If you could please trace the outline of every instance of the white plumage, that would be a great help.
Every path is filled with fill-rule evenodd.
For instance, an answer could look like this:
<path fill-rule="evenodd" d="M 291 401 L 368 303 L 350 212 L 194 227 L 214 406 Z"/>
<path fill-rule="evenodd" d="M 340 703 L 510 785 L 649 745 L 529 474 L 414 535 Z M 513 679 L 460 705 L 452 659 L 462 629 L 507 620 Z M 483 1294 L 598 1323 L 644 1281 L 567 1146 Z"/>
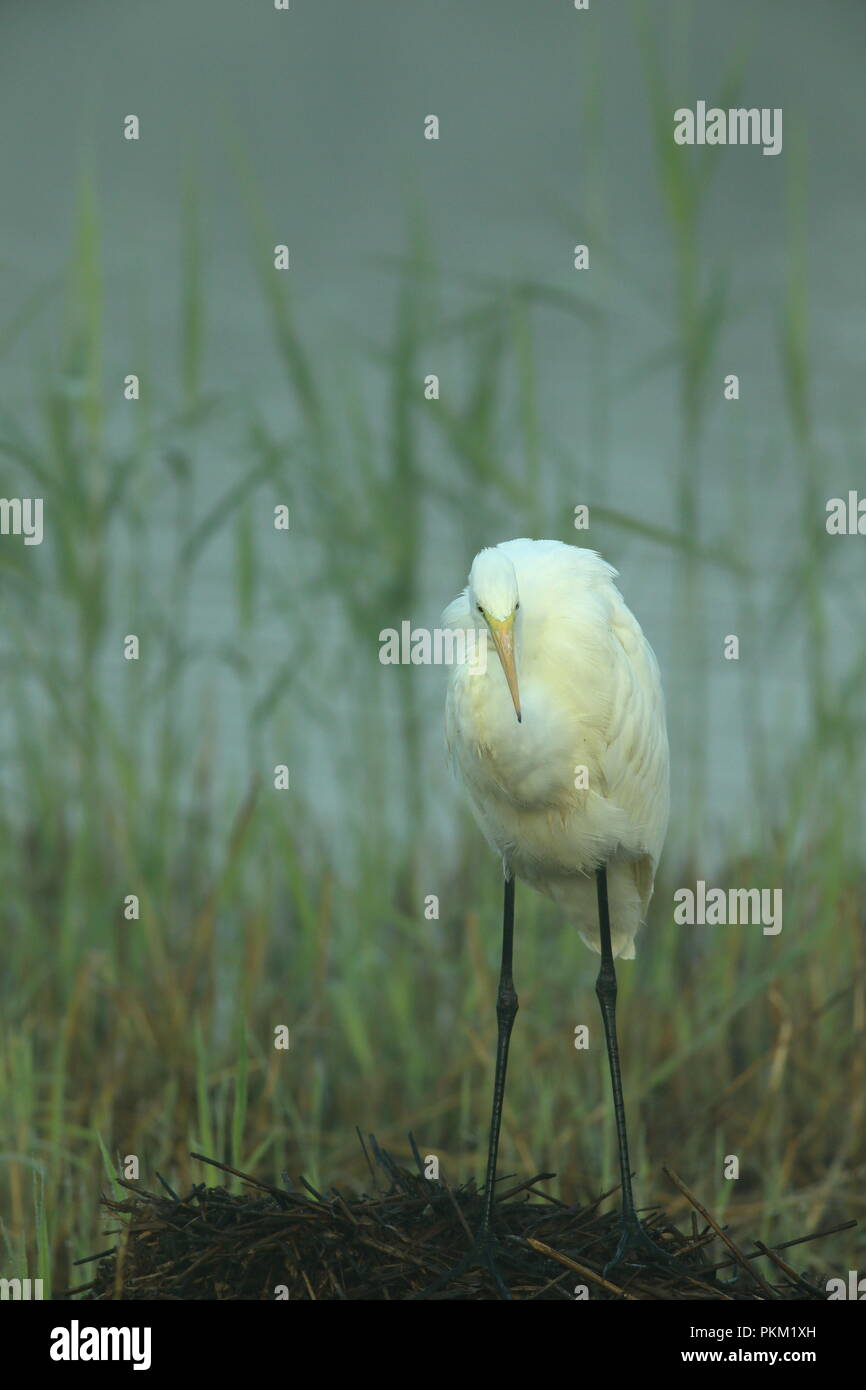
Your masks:
<path fill-rule="evenodd" d="M 607 865 L 613 954 L 633 958 L 634 939 L 649 902 L 669 814 L 669 757 L 662 689 L 655 655 L 613 581 L 618 573 L 595 552 L 551 540 L 515 539 L 478 553 L 465 590 L 444 612 L 443 624 L 494 636 L 484 674 L 463 663 L 452 668 L 446 704 L 446 735 L 450 753 L 482 830 L 510 872 L 553 899 L 592 949 L 600 950 L 595 869 Z M 513 655 L 512 691 L 506 676 Z"/>

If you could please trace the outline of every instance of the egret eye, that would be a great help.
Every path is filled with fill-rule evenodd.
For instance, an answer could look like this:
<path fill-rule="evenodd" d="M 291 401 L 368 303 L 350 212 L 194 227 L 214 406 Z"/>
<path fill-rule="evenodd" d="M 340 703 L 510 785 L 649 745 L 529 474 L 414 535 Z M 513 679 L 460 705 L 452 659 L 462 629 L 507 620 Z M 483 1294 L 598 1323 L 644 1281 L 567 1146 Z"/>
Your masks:
<path fill-rule="evenodd" d="M 515 604 L 515 612 L 520 608 L 520 604 L 519 599 Z"/>
<path fill-rule="evenodd" d="M 483 608 L 482 606 L 479 602 L 477 605 L 478 612 L 483 614 Z"/>

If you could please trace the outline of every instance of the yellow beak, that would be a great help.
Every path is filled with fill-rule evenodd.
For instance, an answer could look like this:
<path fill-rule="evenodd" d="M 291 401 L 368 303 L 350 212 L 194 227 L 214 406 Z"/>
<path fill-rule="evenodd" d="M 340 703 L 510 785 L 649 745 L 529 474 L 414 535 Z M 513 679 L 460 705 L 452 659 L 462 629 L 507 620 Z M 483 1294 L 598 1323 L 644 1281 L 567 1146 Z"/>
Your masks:
<path fill-rule="evenodd" d="M 497 620 L 484 615 L 504 672 L 516 713 L 518 722 L 522 721 L 518 683 L 515 660 L 514 635 L 515 616 L 513 612 L 506 620 Z"/>

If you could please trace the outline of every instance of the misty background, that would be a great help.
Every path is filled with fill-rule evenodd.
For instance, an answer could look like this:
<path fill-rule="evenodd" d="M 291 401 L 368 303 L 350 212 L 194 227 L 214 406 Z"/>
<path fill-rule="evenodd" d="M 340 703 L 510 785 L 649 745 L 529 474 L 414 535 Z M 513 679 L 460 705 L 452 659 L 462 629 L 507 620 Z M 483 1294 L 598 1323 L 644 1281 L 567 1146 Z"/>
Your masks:
<path fill-rule="evenodd" d="M 443 757 L 444 671 L 379 665 L 380 629 L 435 625 L 480 547 L 514 535 L 549 535 L 601 550 L 658 655 L 669 706 L 674 788 L 671 834 L 637 990 L 645 991 L 631 1055 L 637 1158 L 647 1182 L 702 1097 L 707 1129 L 689 1137 L 708 1199 L 724 1204 L 700 1165 L 748 1132 L 755 1164 L 740 1212 L 766 1225 L 850 1213 L 864 1116 L 848 1106 L 863 1015 L 862 880 L 864 538 L 826 536 L 826 500 L 866 486 L 863 457 L 864 155 L 861 97 L 866 13 L 858 2 L 591 4 L 294 1 L 286 14 L 264 0 L 46 0 L 39 5 L 0 2 L 3 234 L 0 246 L 0 495 L 45 497 L 45 544 L 0 538 L 0 729 L 11 1006 L 6 1058 L 8 1251 L 62 1277 L 94 1223 L 93 1162 L 134 1148 L 185 1175 L 189 1144 L 249 1166 L 295 1164 L 326 1183 L 354 1167 L 353 1124 L 420 1128 L 464 1165 L 485 1134 L 498 868 L 469 821 Z M 530 1082 L 556 1031 L 573 1032 L 571 990 L 590 995 L 594 963 L 551 912 L 524 892 L 519 1033 L 502 1161 L 557 1167 L 563 1182 L 602 1181 L 613 1155 L 601 1073 L 578 1085 L 571 1058 L 552 1052 L 541 1096 Z M 785 888 L 786 927 L 776 943 L 745 927 L 670 934 L 670 887 L 700 878 Z M 784 149 L 673 147 L 673 111 L 696 103 L 783 108 Z M 275 1020 L 292 1022 L 304 1075 L 287 1079 L 268 1049 Z M 141 931 L 120 923 L 117 902 L 140 893 Z M 422 920 L 423 894 L 442 895 L 441 929 Z M 141 661 L 123 661 L 125 634 L 141 636 Z M 291 793 L 272 791 L 278 763 L 291 768 Z M 273 531 L 276 504 L 291 507 L 291 532 Z M 128 372 L 141 376 L 141 401 L 122 399 Z M 814 1108 L 817 1078 L 832 1074 L 824 1111 Z M 273 247 L 289 246 L 291 270 L 273 270 Z M 740 635 L 740 661 L 722 659 L 728 633 Z M 572 527 L 577 504 L 590 505 L 590 531 Z M 740 400 L 722 399 L 727 374 L 740 376 Z M 441 400 L 423 399 L 427 374 L 439 375 Z M 122 138 L 126 115 L 140 117 L 141 139 Z M 422 138 L 427 114 L 441 120 L 439 141 Z M 578 243 L 589 245 L 590 269 L 572 268 Z"/>

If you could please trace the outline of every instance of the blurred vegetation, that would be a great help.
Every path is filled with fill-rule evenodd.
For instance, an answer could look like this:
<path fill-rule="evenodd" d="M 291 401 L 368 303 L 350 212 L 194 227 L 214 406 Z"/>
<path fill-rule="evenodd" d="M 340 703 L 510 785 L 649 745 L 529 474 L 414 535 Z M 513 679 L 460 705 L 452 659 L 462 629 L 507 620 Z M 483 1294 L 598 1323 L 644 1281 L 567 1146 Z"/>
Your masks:
<path fill-rule="evenodd" d="M 445 287 L 420 216 L 413 219 L 407 254 L 386 268 L 396 288 L 390 341 L 313 360 L 285 277 L 273 272 L 270 221 L 248 186 L 255 265 L 274 350 L 284 373 L 290 431 L 280 435 L 255 401 L 236 402 L 207 381 L 207 287 L 195 195 L 189 192 L 181 227 L 177 397 L 125 406 L 104 357 L 102 264 L 95 190 L 83 187 L 62 334 L 35 377 L 34 399 L 0 411 L 0 493 L 45 498 L 46 542 L 39 550 L 0 545 L 3 779 L 0 918 L 5 946 L 0 1044 L 0 1207 L 4 1273 L 43 1276 L 55 1290 L 87 1281 L 71 1261 L 105 1246 L 97 1195 L 135 1153 L 148 1186 L 158 1168 L 175 1187 L 219 1179 L 189 1161 L 193 1149 L 267 1176 L 303 1173 L 315 1186 L 364 1184 L 356 1123 L 399 1154 L 409 1129 L 454 1178 L 482 1170 L 492 1075 L 499 909 L 497 867 L 473 829 L 455 841 L 441 833 L 441 688 L 416 669 L 378 666 L 376 633 L 453 596 L 462 576 L 441 568 L 441 536 L 466 559 L 493 535 L 545 533 L 591 544 L 615 559 L 660 546 L 676 568 L 670 621 L 681 635 L 690 683 L 676 701 L 690 758 L 676 810 L 687 861 L 665 864 L 635 967 L 621 968 L 621 1037 L 639 1200 L 683 1208 L 660 1174 L 666 1160 L 717 1214 L 770 1242 L 864 1213 L 864 651 L 861 632 L 848 664 L 831 661 L 827 647 L 835 556 L 823 528 L 822 465 L 810 398 L 802 161 L 792 174 L 788 299 L 779 307 L 780 359 L 789 405 L 773 442 L 801 493 L 800 528 L 769 603 L 757 591 L 762 519 L 750 510 L 745 466 L 732 476 L 730 515 L 713 535 L 700 520 L 701 448 L 727 299 L 724 270 L 701 263 L 699 230 L 708 154 L 675 149 L 660 123 L 671 102 L 662 65 L 645 31 L 660 188 L 672 231 L 670 342 L 639 372 L 678 374 L 683 446 L 671 465 L 676 511 L 668 527 L 631 515 L 620 498 L 595 507 L 589 538 L 570 530 L 575 462 L 545 427 L 538 407 L 537 333 L 544 314 L 567 314 L 589 348 L 596 373 L 584 489 L 604 489 L 611 403 L 605 294 L 527 280 L 453 279 Z M 616 1184 L 613 1125 L 594 991 L 595 961 L 547 903 L 520 893 L 516 972 L 521 1009 L 512 1048 L 500 1171 L 557 1171 L 559 1192 L 585 1197 Z M 702 631 L 707 567 L 722 568 L 737 588 L 741 642 L 754 654 L 788 641 L 799 653 L 811 711 L 805 739 L 792 747 L 754 666 L 742 725 L 754 783 L 717 884 L 784 886 L 785 931 L 772 940 L 756 929 L 675 927 L 672 891 L 700 876 L 700 826 L 712 825 L 713 793 L 705 758 L 710 666 Z M 194 596 L 211 582 L 214 554 L 234 593 L 234 636 L 213 635 L 197 620 Z M 422 385 L 434 345 L 455 352 L 461 369 L 442 401 L 425 402 Z M 241 463 L 224 491 L 214 486 L 207 448 L 223 432 L 234 433 Z M 224 682 L 236 682 L 246 715 L 245 744 L 230 747 L 217 702 Z M 864 1267 L 863 1236 L 854 1231 L 826 1244 L 834 1268 Z M 0 352 L 13 351 L 23 326 L 46 306 L 42 292 L 7 326 Z M 604 192 L 596 166 L 587 201 L 596 227 L 605 225 Z M 337 840 L 320 811 L 328 786 L 342 806 Z M 271 534 L 275 503 L 292 505 L 290 537 Z M 587 1022 L 595 1044 L 589 1055 L 573 1050 L 574 1026 Z M 292 790 L 273 791 L 273 765 L 291 763 Z M 123 661 L 123 637 L 139 635 L 143 659 Z M 442 919 L 424 920 L 424 894 L 437 893 Z M 722 1179 L 728 1153 L 741 1156 L 740 1181 Z M 124 920 L 127 894 L 140 895 L 141 920 Z M 291 1028 L 291 1051 L 273 1049 L 277 1025 Z"/>

